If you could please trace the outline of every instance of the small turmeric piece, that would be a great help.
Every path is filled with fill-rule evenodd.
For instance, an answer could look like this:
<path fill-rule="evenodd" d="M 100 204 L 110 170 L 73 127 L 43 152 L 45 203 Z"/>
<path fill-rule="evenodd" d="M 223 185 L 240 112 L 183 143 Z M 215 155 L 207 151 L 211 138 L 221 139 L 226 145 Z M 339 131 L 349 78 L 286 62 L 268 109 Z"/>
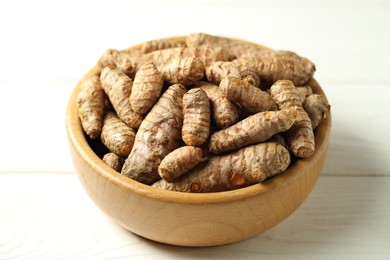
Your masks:
<path fill-rule="evenodd" d="M 302 104 L 310 119 L 312 124 L 312 128 L 315 129 L 319 125 L 323 118 L 326 118 L 327 113 L 330 111 L 330 106 L 326 99 L 321 95 L 317 94 L 313 94 L 309 96 L 308 96 Z"/>
<path fill-rule="evenodd" d="M 241 73 L 240 79 L 258 88 L 260 88 L 261 81 L 259 76 L 258 76 L 256 72 L 248 69 L 247 69 Z"/>
<path fill-rule="evenodd" d="M 205 67 L 216 61 L 223 60 L 227 60 L 228 58 L 226 49 L 224 49 L 220 46 L 199 46 L 194 48 L 182 47 L 176 47 L 164 49 L 156 50 L 146 54 L 141 58 L 142 62 L 147 62 L 151 61 L 155 64 L 159 71 L 162 71 L 162 67 L 167 65 L 168 61 L 174 59 L 184 60 L 182 59 L 196 58 L 200 60 L 204 67 Z"/>
<path fill-rule="evenodd" d="M 135 113 L 142 115 L 146 114 L 150 110 L 154 104 L 158 99 L 160 97 L 163 86 L 164 79 L 163 76 L 157 69 L 153 62 L 147 62 L 142 65 L 137 72 L 134 79 L 130 96 L 130 103 L 132 108 Z"/>
<path fill-rule="evenodd" d="M 101 139 L 104 145 L 112 152 L 120 156 L 127 157 L 129 154 L 133 146 L 135 138 L 135 131 L 120 119 L 116 115 L 114 112 L 109 111 L 105 114 L 103 124 L 101 135 Z"/>
<path fill-rule="evenodd" d="M 302 106 L 299 95 L 295 88 L 294 84 L 288 80 L 279 80 L 273 84 L 270 90 L 271 95 L 277 104 L 280 109 L 284 109 L 291 108 L 296 110 L 299 115 L 293 126 L 286 132 L 288 145 L 292 152 L 296 157 L 302 158 L 306 158 L 313 154 L 315 147 L 315 142 L 313 130 L 310 118 Z"/>
<path fill-rule="evenodd" d="M 178 177 L 182 175 L 194 167 L 202 161 L 202 149 L 198 147 L 188 146 L 183 146 L 176 149 L 167 155 L 161 162 L 158 168 L 158 173 L 162 179 L 168 182 L 171 182 Z"/>
<path fill-rule="evenodd" d="M 79 116 L 82 126 L 86 134 L 92 139 L 96 139 L 100 135 L 103 123 L 104 104 L 105 100 L 105 94 L 100 82 L 99 75 L 93 75 L 93 76 L 83 79 L 80 85 L 81 90 L 80 91 L 77 98 L 77 104 Z"/>
<path fill-rule="evenodd" d="M 258 59 L 254 56 L 241 56 L 231 61 L 233 63 L 234 63 L 246 66 L 246 67 L 248 70 L 256 72 L 256 76 L 257 75 L 258 63 Z"/>
<path fill-rule="evenodd" d="M 210 128 L 210 104 L 209 99 L 205 91 L 200 88 L 193 88 L 183 95 L 183 117 L 182 138 L 185 143 L 189 146 L 200 146 L 206 141 L 209 136 Z"/>
<path fill-rule="evenodd" d="M 224 95 L 231 101 L 239 103 L 243 109 L 253 114 L 263 111 L 272 110 L 276 110 L 277 106 L 271 96 L 266 92 L 238 78 L 231 77 L 227 77 L 221 81 L 219 87 Z"/>
<path fill-rule="evenodd" d="M 224 129 L 234 124 L 239 121 L 240 114 L 237 106 L 232 102 L 225 97 L 219 87 L 213 84 L 206 82 L 201 81 L 194 84 L 194 87 L 199 87 L 205 91 L 210 101 L 212 116 L 217 127 L 221 129 Z"/>
<path fill-rule="evenodd" d="M 257 72 L 260 78 L 260 79 L 272 84 L 278 80 L 291 80 L 294 84 L 298 86 L 306 84 L 313 75 L 315 71 L 315 65 L 311 61 L 304 57 L 298 56 L 296 53 L 288 51 L 276 51 L 264 50 L 253 54 L 254 57 L 256 57 L 258 64 Z"/>
<path fill-rule="evenodd" d="M 133 111 L 131 106 L 129 97 L 130 97 L 133 82 L 127 75 L 118 69 L 113 69 L 106 67 L 102 70 L 100 78 L 102 86 L 119 118 L 121 119 L 132 128 L 138 128 L 142 121 L 142 117 L 138 114 Z"/>
<path fill-rule="evenodd" d="M 259 45 L 247 42 L 239 42 L 235 43 L 231 43 L 230 46 L 229 51 L 231 56 L 235 58 L 244 57 L 251 57 L 253 53 L 259 52 L 265 50 L 267 50 L 267 48 L 260 46 Z"/>
<path fill-rule="evenodd" d="M 252 43 L 241 41 L 237 41 L 233 39 L 225 37 L 218 36 L 201 33 L 197 33 L 186 36 L 186 45 L 191 48 L 198 48 L 201 46 L 206 46 L 213 47 L 218 46 L 225 50 L 228 58 L 222 60 L 232 60 L 238 57 L 244 56 L 246 55 L 250 56 L 254 52 L 264 49 L 264 48 Z"/>
<path fill-rule="evenodd" d="M 193 56 L 192 52 L 187 48 L 185 47 L 173 47 L 175 48 L 171 48 L 156 50 L 151 52 L 144 55 L 143 55 L 141 59 L 143 63 L 149 62 L 153 62 L 159 71 L 160 71 L 160 67 L 165 65 L 168 59 L 169 60 L 179 57 L 186 57 Z"/>
<path fill-rule="evenodd" d="M 315 65 L 308 59 L 297 55 L 296 53 L 288 51 L 273 51 L 250 43 L 237 41 L 229 38 L 222 37 L 200 33 L 197 33 L 186 36 L 186 45 L 192 48 L 204 45 L 209 46 L 219 46 L 229 51 L 229 60 L 236 58 L 248 58 L 255 61 L 257 72 L 261 80 L 272 84 L 278 80 L 284 79 L 293 81 L 294 85 L 303 85 L 307 83 L 312 76 L 315 70 Z"/>
<path fill-rule="evenodd" d="M 147 115 L 141 124 L 137 132 L 134 145 L 132 150 L 125 162 L 122 169 L 121 173 L 126 176 L 140 182 L 147 184 L 151 184 L 160 178 L 158 171 L 158 167 L 164 157 L 171 152 L 179 147 L 181 139 L 181 131 L 183 120 L 182 108 L 183 100 L 183 96 L 186 91 L 185 86 L 178 84 L 173 84 L 163 94 Z"/>
<path fill-rule="evenodd" d="M 135 74 L 136 69 L 137 65 L 137 60 L 134 56 L 127 52 L 114 49 L 109 49 L 105 51 L 101 57 L 98 62 L 99 67 L 102 69 L 106 67 L 113 69 L 117 68 L 118 69 L 127 75 L 131 77 Z"/>
<path fill-rule="evenodd" d="M 271 111 L 261 112 L 243 119 L 234 125 L 214 133 L 210 136 L 209 147 L 210 152 L 218 154 L 235 150 L 253 144 L 265 141 L 277 133 L 284 132 L 292 127 L 298 116 L 297 112 L 293 109 L 285 109 L 278 111 Z"/>
<path fill-rule="evenodd" d="M 228 49 L 221 47 L 223 46 L 213 45 L 201 45 L 196 47 L 191 47 L 190 46 L 189 51 L 193 53 L 194 56 L 200 59 L 205 66 L 206 67 L 217 61 L 226 61 L 230 60 Z"/>
<path fill-rule="evenodd" d="M 229 76 L 232 77 L 240 78 L 243 73 L 247 68 L 245 65 L 229 61 L 216 61 L 206 68 L 206 75 L 209 82 L 219 85 L 219 84 L 222 80 L 223 79 Z"/>
<path fill-rule="evenodd" d="M 261 182 L 269 178 L 281 173 L 286 170 L 290 163 L 290 156 L 288 151 L 280 144 L 273 142 L 265 142 L 243 148 L 235 152 L 229 154 L 211 157 L 205 164 L 201 164 L 189 171 L 186 175 L 179 178 L 170 183 L 164 180 L 157 181 L 151 186 L 168 190 L 183 192 L 216 192 L 236 189 L 249 186 L 256 183 Z"/>
<path fill-rule="evenodd" d="M 171 48 L 184 46 L 183 45 L 183 44 L 173 40 L 167 39 L 158 39 L 154 40 L 151 40 L 144 43 L 141 48 L 141 53 L 145 54 L 149 53 L 153 51 Z"/>
<path fill-rule="evenodd" d="M 191 34 L 186 37 L 186 45 L 189 47 L 196 47 L 204 45 L 209 45 L 220 46 L 224 48 L 228 47 L 232 42 L 233 41 L 229 38 L 218 36 L 211 35 L 203 33 L 193 33 L 195 34 Z"/>
<path fill-rule="evenodd" d="M 204 65 L 200 59 L 193 56 L 188 57 L 177 57 L 167 60 L 163 65 L 158 68 L 163 75 L 166 82 L 170 84 L 180 84 L 188 86 L 202 79 L 204 75 L 204 69 L 205 71 Z"/>
<path fill-rule="evenodd" d="M 117 171 L 118 172 L 120 172 L 122 168 L 124 160 L 124 158 L 114 153 L 110 152 L 111 153 L 107 153 L 103 156 L 102 161 L 106 163 L 109 167 Z"/>
<path fill-rule="evenodd" d="M 302 86 L 297 86 L 295 87 L 299 95 L 301 103 L 303 103 L 307 97 L 313 94 L 313 91 L 310 85 L 306 85 Z"/>

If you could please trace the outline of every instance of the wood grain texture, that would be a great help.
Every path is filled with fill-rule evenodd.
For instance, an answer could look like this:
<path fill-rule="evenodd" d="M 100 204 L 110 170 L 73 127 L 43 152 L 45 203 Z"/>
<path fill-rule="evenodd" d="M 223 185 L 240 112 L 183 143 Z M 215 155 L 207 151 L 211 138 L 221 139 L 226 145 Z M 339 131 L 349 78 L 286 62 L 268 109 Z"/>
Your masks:
<path fill-rule="evenodd" d="M 46 0 L 37 0 L 36 2 L 22 1 L 25 8 L 21 10 L 18 4 L 2 3 L 0 19 L 0 24 L 13 26 L 4 26 L 2 31 L 3 39 L 14 39 L 9 41 L 2 41 L 0 57 L 7 57 L 6 62 L 0 63 L 0 70 L 4 78 L 13 79 L 26 78 L 77 79 L 92 66 L 105 49 L 112 48 L 121 49 L 138 42 L 175 35 L 180 35 L 201 31 L 245 39 L 278 49 L 293 50 L 315 61 L 317 67 L 316 78 L 320 81 L 325 80 L 354 80 L 358 81 L 389 80 L 390 76 L 386 67 L 381 65 L 383 61 L 390 59 L 390 53 L 386 50 L 390 43 L 390 27 L 385 25 L 390 23 L 390 2 L 385 0 L 310 1 L 302 0 L 292 2 L 284 0 L 272 1 L 235 0 L 210 4 L 205 8 L 207 1 L 185 1 L 171 0 L 161 3 L 155 0 L 144 2 L 122 1 L 109 3 L 87 0 L 82 3 L 72 0 L 66 3 L 56 4 Z M 20 64 L 20 60 L 12 58 L 9 50 L 15 50 L 22 57 L 30 57 L 23 60 L 25 69 L 22 74 L 16 69 Z M 177 21 L 187 21 L 189 15 L 197 17 L 200 11 L 203 17 L 223 20 L 224 27 L 218 22 L 210 23 L 210 19 L 197 19 L 187 23 L 181 23 Z M 128 24 L 137 24 L 144 18 L 143 13 L 153 18 L 153 22 L 143 24 L 134 31 L 128 29 Z M 43 5 L 51 12 L 41 12 L 39 16 L 27 11 L 36 8 L 37 3 Z M 103 16 L 107 17 L 106 22 L 95 27 L 91 26 L 90 21 L 99 21 Z M 48 26 L 56 27 L 49 36 L 47 32 Z M 25 38 L 30 39 L 28 48 L 24 47 Z M 45 55 L 42 60 L 42 53 L 56 53 L 56 55 Z M 90 5 L 94 6 L 94 12 L 90 12 Z M 15 35 L 15 30 L 25 33 Z M 174 10 L 176 15 L 167 15 Z M 224 19 L 231 16 L 238 19 Z M 73 19 L 68 19 L 71 12 Z M 43 66 L 36 66 L 38 61 Z M 70 39 L 84 39 L 78 41 Z M 261 24 L 268 26 L 255 26 Z M 46 21 L 51 21 L 49 26 Z"/>
<path fill-rule="evenodd" d="M 0 73 L 0 84 L 1 96 L 3 100 L 0 104 L 1 117 L 3 122 L 0 128 L 0 133 L 3 138 L 2 151 L 0 154 L 0 172 L 11 172 L 16 171 L 21 172 L 38 171 L 45 172 L 49 171 L 64 172 L 70 172 L 74 170 L 71 158 L 64 151 L 69 151 L 66 136 L 65 122 L 66 106 L 69 98 L 72 92 L 71 86 L 77 84 L 77 80 L 50 80 L 46 79 L 36 80 L 1 80 L 4 75 Z M 21 157 L 24 158 L 21 164 Z"/>
<path fill-rule="evenodd" d="M 1 128 L 0 180 L 0 259 L 263 259 L 390 259 L 389 244 L 390 150 L 390 107 L 388 103 L 390 80 L 388 69 L 390 35 L 390 2 L 382 0 L 327 0 L 269 1 L 235 0 L 222 2 L 166 0 L 162 5 L 159 1 L 71 1 L 58 2 L 38 0 L 34 1 L 0 1 L 1 46 L 0 51 Z M 286 220 L 263 234 L 239 243 L 211 248 L 184 248 L 165 245 L 140 238 L 119 226 L 94 205 L 79 183 L 69 152 L 64 123 L 66 103 L 81 75 L 94 64 L 106 48 L 120 49 L 145 40 L 201 31 L 245 39 L 278 49 L 292 50 L 313 60 L 317 68 L 315 76 L 325 91 L 332 106 L 332 130 L 327 159 L 321 176 L 309 198 Z M 137 27 L 145 18 L 145 14 L 154 19 Z M 205 19 L 188 19 L 197 17 L 200 11 Z"/>
<path fill-rule="evenodd" d="M 330 259 L 388 259 L 390 252 L 388 245 L 390 238 L 390 210 L 387 206 L 390 195 L 390 179 L 386 177 L 355 177 L 321 176 L 311 195 L 300 208 L 282 223 L 262 234 L 242 242 L 226 246 L 206 248 L 183 248 L 165 245 L 141 238 L 116 224 L 96 207 L 80 185 L 76 174 L 58 174 L 54 173 L 0 174 L 0 248 L 0 259 L 127 259 L 131 258 L 142 259 L 257 259 L 261 258 L 272 259 L 283 259 L 287 256 L 291 259 Z"/>
<path fill-rule="evenodd" d="M 390 176 L 390 160 L 388 160 L 390 153 L 390 139 L 387 137 L 390 132 L 390 108 L 388 99 L 390 96 L 390 83 L 385 83 L 371 84 L 363 82 L 346 83 L 338 82 L 325 82 L 324 85 L 329 86 L 327 89 L 327 97 L 332 105 L 333 119 L 332 117 L 333 127 L 330 139 L 329 156 L 324 168 L 324 175 L 331 175 L 372 176 L 378 175 L 381 176 Z"/>

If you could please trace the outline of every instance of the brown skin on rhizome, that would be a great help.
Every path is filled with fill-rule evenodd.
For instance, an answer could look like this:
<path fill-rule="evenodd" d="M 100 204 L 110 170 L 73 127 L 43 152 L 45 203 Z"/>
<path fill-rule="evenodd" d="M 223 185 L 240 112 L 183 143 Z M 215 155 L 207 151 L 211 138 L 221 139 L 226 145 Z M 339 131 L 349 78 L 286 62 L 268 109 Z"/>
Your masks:
<path fill-rule="evenodd" d="M 282 173 L 295 161 L 312 155 L 315 149 L 315 129 L 331 109 L 324 97 L 314 93 L 308 84 L 315 71 L 315 65 L 308 59 L 290 51 L 276 51 L 247 42 L 203 33 L 196 33 L 187 36 L 185 40 L 161 39 L 147 41 L 137 49 L 122 50 L 108 49 L 98 60 L 99 72 L 82 80 L 77 105 L 82 127 L 88 139 L 100 139 L 110 152 L 101 155 L 104 162 L 122 175 L 142 183 L 164 189 L 183 192 L 214 192 L 236 189 L 257 183 Z"/>

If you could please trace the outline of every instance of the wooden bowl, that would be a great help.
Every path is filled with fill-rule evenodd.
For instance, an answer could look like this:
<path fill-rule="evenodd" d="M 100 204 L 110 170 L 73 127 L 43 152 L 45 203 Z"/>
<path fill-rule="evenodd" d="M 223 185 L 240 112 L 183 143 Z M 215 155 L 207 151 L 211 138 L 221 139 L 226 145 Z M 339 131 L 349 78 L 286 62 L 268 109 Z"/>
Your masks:
<path fill-rule="evenodd" d="M 120 225 L 132 232 L 146 238 L 163 243 L 181 246 L 211 246 L 227 244 L 243 240 L 257 235 L 280 223 L 299 207 L 312 190 L 321 172 L 326 156 L 331 126 L 331 118 L 330 114 L 322 122 L 315 132 L 316 150 L 310 158 L 298 160 L 283 173 L 262 183 L 236 190 L 224 192 L 199 194 L 184 193 L 162 190 L 145 185 L 123 176 L 109 167 L 101 160 L 88 143 L 81 126 L 78 116 L 76 101 L 80 88 L 79 83 L 70 98 L 67 109 L 66 124 L 71 153 L 80 181 L 91 198 L 99 208 Z M 313 78 L 310 83 L 315 93 L 325 95 L 318 83 Z M 94 67 L 86 75 L 97 73 L 98 68 Z M 139 44 L 128 49 L 136 49 L 142 46 Z M 184 41 L 184 37 L 177 37 L 177 41 Z"/>

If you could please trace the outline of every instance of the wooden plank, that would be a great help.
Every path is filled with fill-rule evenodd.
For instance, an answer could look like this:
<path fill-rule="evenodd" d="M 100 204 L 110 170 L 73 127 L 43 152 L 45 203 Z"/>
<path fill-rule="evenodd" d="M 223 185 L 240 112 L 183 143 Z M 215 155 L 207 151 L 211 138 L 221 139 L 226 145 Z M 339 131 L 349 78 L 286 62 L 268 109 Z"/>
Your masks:
<path fill-rule="evenodd" d="M 269 259 L 332 259 L 390 259 L 390 232 L 388 199 L 390 195 L 390 177 L 344 177 L 322 176 L 312 193 L 300 208 L 281 224 L 262 234 L 246 241 L 226 246 L 196 249 L 168 246 L 146 240 L 126 231 L 107 218 L 91 201 L 78 183 L 76 174 L 57 174 L 53 172 L 49 174 L 0 174 L 0 248 L 0 259 L 80 259 L 129 258 L 134 257 L 138 259 L 191 259 L 206 258 L 229 259 L 258 259 L 262 257 Z"/>
<path fill-rule="evenodd" d="M 2 136 L 2 152 L 0 158 L 0 171 L 12 171 L 16 170 L 23 171 L 46 171 L 55 169 L 58 171 L 69 171 L 73 169 L 68 146 L 65 125 L 65 113 L 68 100 L 72 90 L 76 84 L 76 81 L 53 81 L 48 80 L 26 81 L 21 80 L 19 81 L 0 81 L 0 85 L 3 99 L 0 103 L 1 116 L 3 124 L 0 131 Z"/>
<path fill-rule="evenodd" d="M 390 83 L 382 84 L 354 83 L 337 83 L 324 81 L 322 85 L 327 95 L 332 106 L 332 127 L 328 157 L 324 169 L 324 174 L 337 175 L 364 175 L 368 176 L 373 175 L 390 175 L 390 161 L 388 160 L 390 152 L 390 139 L 388 138 L 390 126 L 390 107 L 388 104 L 388 98 L 390 95 Z"/>
<path fill-rule="evenodd" d="M 2 37 L 13 41 L 3 41 L 0 53 L 2 60 L 0 65 L 1 77 L 16 79 L 23 78 L 78 79 L 95 63 L 106 48 L 123 48 L 154 38 L 188 34 L 201 31 L 240 38 L 260 43 L 276 49 L 288 49 L 308 57 L 316 63 L 318 79 L 361 80 L 389 80 L 390 76 L 385 62 L 390 59 L 390 52 L 386 51 L 390 43 L 390 27 L 385 25 L 390 24 L 390 5 L 388 1 L 317 1 L 313 2 L 304 0 L 292 3 L 288 1 L 236 1 L 207 3 L 207 8 L 197 2 L 170 1 L 163 4 L 157 1 L 150 3 L 118 1 L 110 3 L 84 1 L 83 3 L 72 1 L 65 4 L 55 4 L 48 1 L 39 1 L 49 12 L 38 14 L 29 11 L 39 5 L 35 2 L 24 1 L 24 9 L 19 9 L 19 4 L 9 3 L 1 9 L 0 24 L 13 24 L 2 29 Z M 100 21 L 102 16 L 107 18 L 98 26 L 90 21 Z M 15 59 L 15 53 L 24 58 Z M 47 30 L 50 23 L 55 29 Z M 130 29 L 128 25 L 138 25 Z M 89 8 L 94 5 L 94 12 Z M 72 12 L 72 19 L 68 18 Z M 88 19 L 84 18 L 88 12 Z"/>

